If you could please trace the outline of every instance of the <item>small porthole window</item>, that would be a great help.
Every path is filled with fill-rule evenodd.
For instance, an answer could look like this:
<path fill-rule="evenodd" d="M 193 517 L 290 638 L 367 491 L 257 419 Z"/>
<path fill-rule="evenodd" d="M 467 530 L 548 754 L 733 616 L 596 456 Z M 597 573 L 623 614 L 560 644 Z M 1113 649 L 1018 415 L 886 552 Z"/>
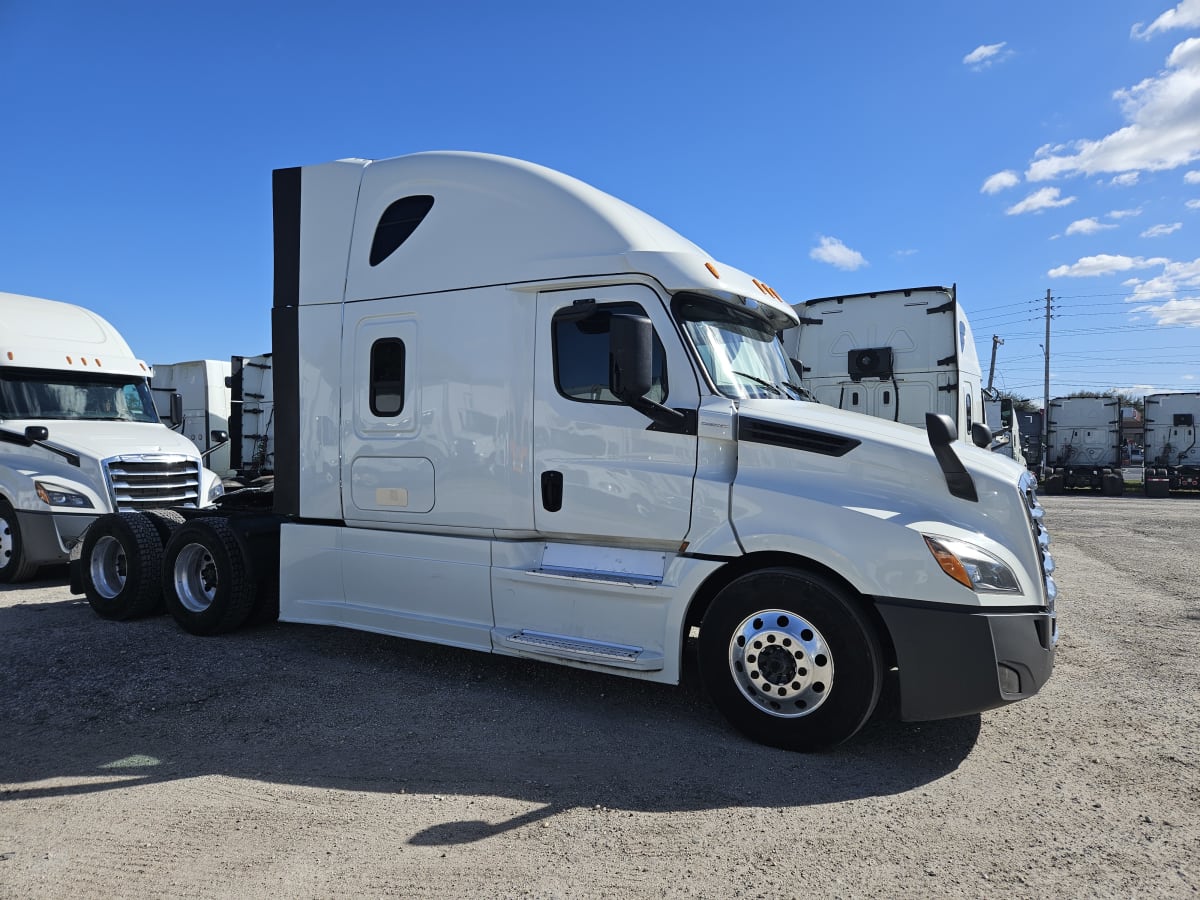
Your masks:
<path fill-rule="evenodd" d="M 432 208 L 434 197 L 427 195 L 414 195 L 395 201 L 383 213 L 377 226 L 373 240 L 368 263 L 373 267 L 384 261 L 409 238 Z"/>
<path fill-rule="evenodd" d="M 372 345 L 370 353 L 370 376 L 369 402 L 371 412 L 378 417 L 394 417 L 402 411 L 404 403 L 405 369 L 405 345 L 399 338 L 386 338 L 378 340 Z"/>

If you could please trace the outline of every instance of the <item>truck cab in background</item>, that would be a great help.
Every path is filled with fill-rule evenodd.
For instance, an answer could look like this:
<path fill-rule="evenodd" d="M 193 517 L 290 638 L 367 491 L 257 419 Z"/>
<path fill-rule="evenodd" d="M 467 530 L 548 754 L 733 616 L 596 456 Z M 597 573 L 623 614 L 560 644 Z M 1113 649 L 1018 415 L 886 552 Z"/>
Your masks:
<path fill-rule="evenodd" d="M 1046 467 L 1044 487 L 1047 494 L 1057 494 L 1076 489 L 1099 490 L 1106 496 L 1121 496 L 1124 492 L 1124 479 L 1122 463 L 1120 399 L 1116 396 L 1098 397 L 1063 397 L 1051 399 L 1047 412 Z"/>
<path fill-rule="evenodd" d="M 979 427 L 985 424 L 980 364 L 969 322 L 957 300 L 956 287 L 932 286 L 811 299 L 795 305 L 800 324 L 783 332 L 784 349 L 801 365 L 801 382 L 822 404 L 923 428 L 927 412 L 949 415 L 961 436 L 985 447 L 991 441 Z"/>
<path fill-rule="evenodd" d="M 1149 394 L 1145 399 L 1144 463 L 1145 469 L 1144 488 L 1147 496 L 1165 496 L 1171 491 L 1200 489 L 1200 448 L 1197 444 L 1197 424 L 1200 420 L 1200 393 L 1195 392 Z"/>
<path fill-rule="evenodd" d="M 0 292 L 0 583 L 32 579 L 40 566 L 66 563 L 72 547 L 97 516 L 119 510 L 207 506 L 223 492 L 219 477 L 204 467 L 195 445 L 160 422 L 148 384 L 149 366 L 135 357 L 124 339 L 105 319 L 76 305 Z"/>

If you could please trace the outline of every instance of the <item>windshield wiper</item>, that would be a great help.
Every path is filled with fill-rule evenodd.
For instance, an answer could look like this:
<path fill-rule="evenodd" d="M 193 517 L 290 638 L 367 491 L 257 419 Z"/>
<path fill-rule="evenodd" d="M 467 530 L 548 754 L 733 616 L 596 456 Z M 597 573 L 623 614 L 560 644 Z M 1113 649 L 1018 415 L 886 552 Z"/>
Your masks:
<path fill-rule="evenodd" d="M 774 384 L 753 375 L 735 370 L 733 374 L 743 377 L 767 388 L 773 392 L 776 396 L 781 396 L 783 392 Z"/>
<path fill-rule="evenodd" d="M 798 395 L 799 399 L 809 401 L 815 402 L 816 398 L 810 391 L 802 386 L 794 384 L 785 380 L 782 384 L 793 391 Z"/>

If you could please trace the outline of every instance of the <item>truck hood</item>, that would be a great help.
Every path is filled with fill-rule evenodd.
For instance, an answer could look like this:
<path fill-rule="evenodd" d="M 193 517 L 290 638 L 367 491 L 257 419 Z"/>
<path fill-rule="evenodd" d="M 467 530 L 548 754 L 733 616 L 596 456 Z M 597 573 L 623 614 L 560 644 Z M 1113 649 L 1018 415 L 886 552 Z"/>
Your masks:
<path fill-rule="evenodd" d="M 0 422 L 0 428 L 22 434 L 27 426 L 45 426 L 49 432 L 47 443 L 72 451 L 83 457 L 98 460 L 125 454 L 166 453 L 196 458 L 200 455 L 197 447 L 190 440 L 160 423 L 141 423 L 124 421 L 23 420 Z"/>
<path fill-rule="evenodd" d="M 829 476 L 857 494 L 881 499 L 890 493 L 897 501 L 909 491 L 917 491 L 929 498 L 945 495 L 948 506 L 961 507 L 967 502 L 950 497 L 945 478 L 925 430 L 869 416 L 810 403 L 769 400 L 748 400 L 738 402 L 739 436 L 746 433 L 749 422 L 773 423 L 796 431 L 797 435 L 812 434 L 822 439 L 831 438 L 850 448 L 840 457 L 811 451 L 804 454 L 806 466 L 828 471 Z M 953 450 L 972 477 L 981 496 L 999 491 L 1012 492 L 1026 470 L 1011 459 L 977 447 L 961 439 L 952 444 Z"/>

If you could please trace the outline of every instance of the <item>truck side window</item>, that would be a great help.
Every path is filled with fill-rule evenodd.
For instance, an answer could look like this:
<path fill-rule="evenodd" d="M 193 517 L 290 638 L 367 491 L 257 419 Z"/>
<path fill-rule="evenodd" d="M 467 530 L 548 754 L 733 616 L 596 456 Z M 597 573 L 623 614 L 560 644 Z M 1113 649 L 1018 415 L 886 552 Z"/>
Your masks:
<path fill-rule="evenodd" d="M 375 341 L 372 345 L 370 353 L 370 374 L 369 401 L 371 412 L 377 417 L 394 417 L 402 411 L 404 400 L 405 372 L 405 345 L 399 338 L 385 338 Z"/>
<path fill-rule="evenodd" d="M 373 267 L 382 262 L 407 240 L 421 223 L 432 207 L 435 198 L 428 195 L 415 195 L 395 201 L 384 211 L 377 226 L 373 240 L 368 263 Z"/>
<path fill-rule="evenodd" d="M 612 313 L 624 313 L 645 316 L 645 311 L 639 303 L 615 303 L 600 306 L 587 319 L 575 320 L 567 316 L 556 317 L 553 322 L 554 372 L 556 387 L 563 396 L 578 401 L 616 404 L 620 402 L 609 389 L 609 324 Z M 668 390 L 664 349 L 656 333 L 653 348 L 653 386 L 646 396 L 654 402 L 664 403 Z"/>

